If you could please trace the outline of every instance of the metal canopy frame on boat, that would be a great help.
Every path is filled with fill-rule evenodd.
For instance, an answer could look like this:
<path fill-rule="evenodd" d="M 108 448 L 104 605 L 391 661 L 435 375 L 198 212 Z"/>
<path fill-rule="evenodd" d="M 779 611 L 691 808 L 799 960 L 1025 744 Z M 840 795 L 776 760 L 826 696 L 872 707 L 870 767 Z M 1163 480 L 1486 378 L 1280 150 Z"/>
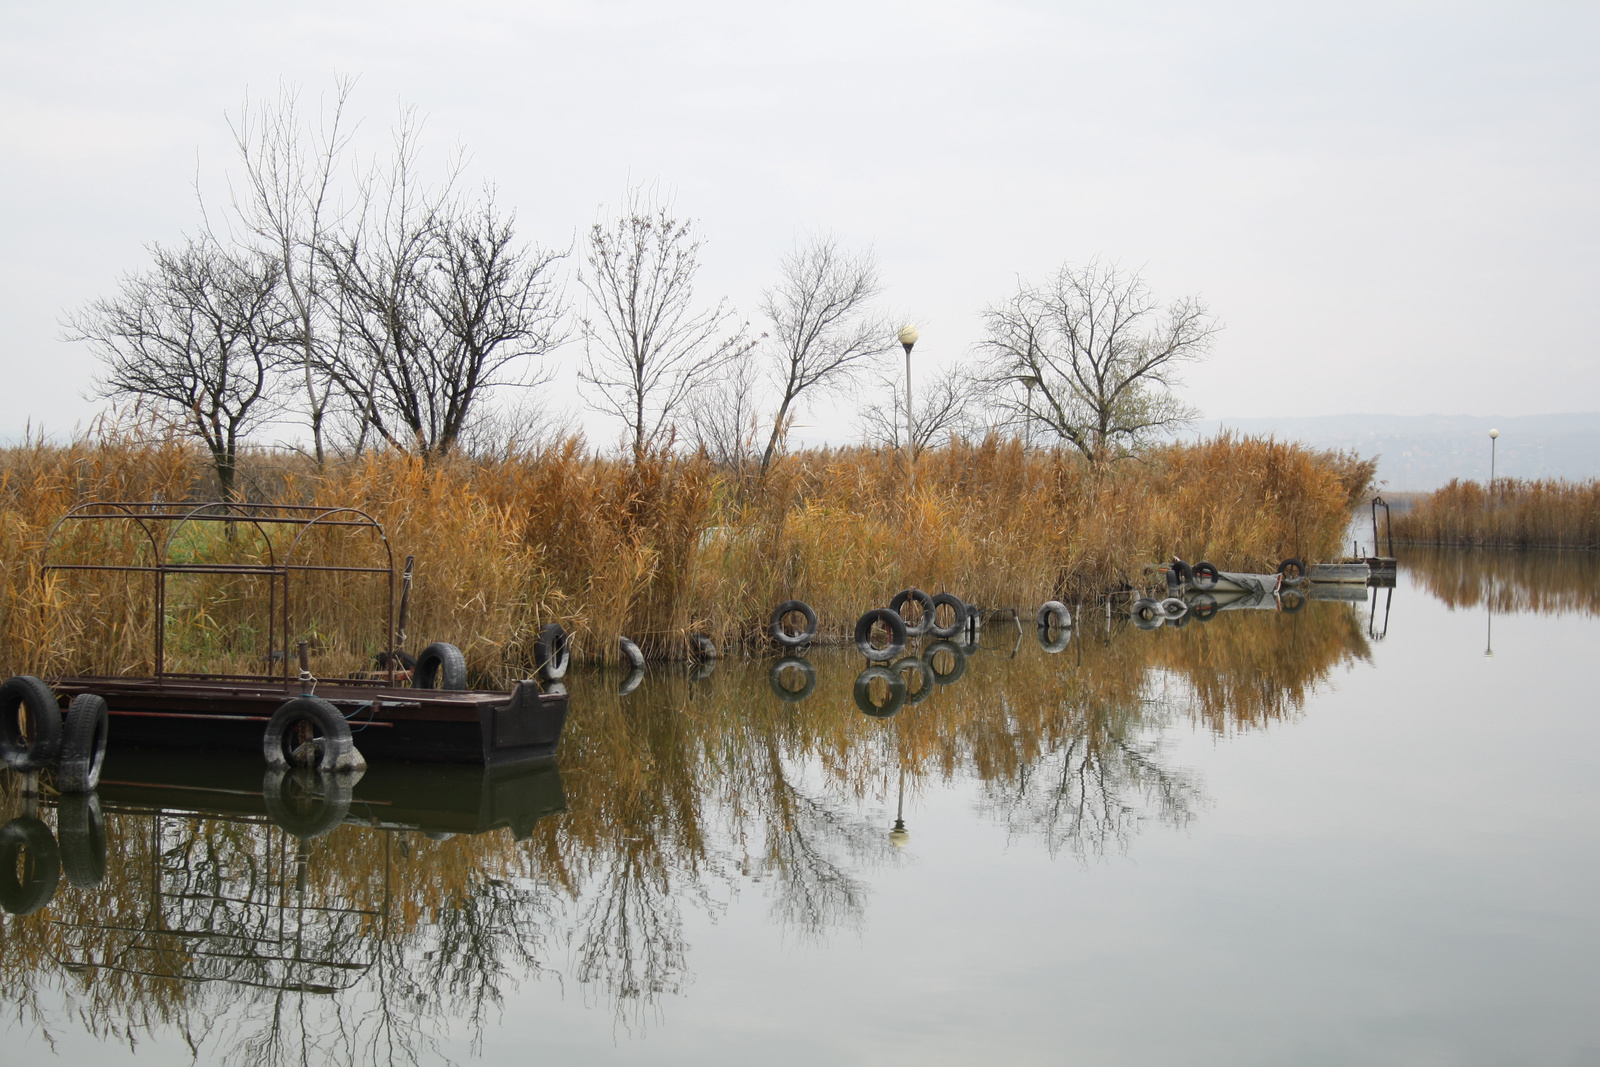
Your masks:
<path fill-rule="evenodd" d="M 339 506 L 211 502 L 175 506 L 163 501 L 93 501 L 76 506 L 56 521 L 46 534 L 41 555 L 41 574 L 71 571 L 128 572 L 154 576 L 154 679 L 200 678 L 217 681 L 293 681 L 288 644 L 294 573 L 339 573 L 384 575 L 386 581 L 385 656 L 383 677 L 341 680 L 341 684 L 395 684 L 396 674 L 395 576 L 393 550 L 380 522 L 358 508 Z M 222 675 L 166 671 L 165 666 L 167 580 L 171 575 L 222 574 L 262 576 L 268 579 L 267 644 L 270 656 L 282 648 L 280 673 L 276 664 L 263 673 Z M 112 521 L 133 522 L 143 533 L 155 561 L 149 564 L 81 563 L 52 563 L 49 556 L 61 530 L 72 523 L 104 523 Z M 171 561 L 171 547 L 183 527 L 196 522 L 254 526 L 268 555 L 265 563 L 187 563 Z M 384 566 L 356 566 L 294 562 L 309 532 L 324 529 L 371 530 L 383 552 Z M 281 562 L 267 530 L 267 526 L 298 526 Z"/>

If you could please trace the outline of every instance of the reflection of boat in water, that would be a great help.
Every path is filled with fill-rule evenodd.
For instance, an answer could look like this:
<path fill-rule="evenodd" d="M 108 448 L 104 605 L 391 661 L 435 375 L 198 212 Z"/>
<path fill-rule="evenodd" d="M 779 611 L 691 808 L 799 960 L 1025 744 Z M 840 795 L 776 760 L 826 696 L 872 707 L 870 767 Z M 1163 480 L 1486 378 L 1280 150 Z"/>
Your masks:
<path fill-rule="evenodd" d="M 566 810 L 565 795 L 555 758 L 504 768 L 426 765 L 375 765 L 354 785 L 336 782 L 331 776 L 267 774 L 264 781 L 259 763 L 244 757 L 195 760 L 168 753 L 120 753 L 108 760 L 97 794 L 62 796 L 57 804 L 55 835 L 37 814 L 25 814 L 0 827 L 0 859 L 11 860 L 9 881 L 0 871 L 0 906 L 18 915 L 42 908 L 55 894 L 63 868 L 70 884 L 85 889 L 99 884 L 107 867 L 105 815 L 148 816 L 154 823 L 206 820 L 266 824 L 303 841 L 322 836 L 344 822 L 377 829 L 421 831 L 431 836 L 475 835 L 507 827 L 518 841 L 528 838 L 539 819 Z"/>
<path fill-rule="evenodd" d="M 556 760 L 550 757 L 529 763 L 485 768 L 469 765 L 373 764 L 354 785 L 341 787 L 349 796 L 333 798 L 347 808 L 341 820 L 386 829 L 412 829 L 430 833 L 477 834 L 507 826 L 518 840 L 528 837 L 538 819 L 565 810 L 565 796 Z M 302 824 L 310 797 L 295 794 L 296 779 L 289 775 L 273 797 L 274 775 L 263 776 L 260 761 L 247 757 L 214 756 L 201 761 L 180 753 L 152 752 L 117 752 L 108 757 L 98 791 L 104 807 L 143 808 L 217 815 L 269 817 L 294 833 Z"/>

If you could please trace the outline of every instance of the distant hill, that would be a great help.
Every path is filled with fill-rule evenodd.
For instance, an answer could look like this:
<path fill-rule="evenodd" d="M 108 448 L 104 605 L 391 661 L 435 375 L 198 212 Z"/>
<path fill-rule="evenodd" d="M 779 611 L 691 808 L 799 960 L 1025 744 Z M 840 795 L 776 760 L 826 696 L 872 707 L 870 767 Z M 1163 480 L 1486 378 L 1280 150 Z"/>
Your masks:
<path fill-rule="evenodd" d="M 1191 428 L 1209 436 L 1222 427 L 1252 434 L 1270 434 L 1324 448 L 1353 449 L 1363 455 L 1380 455 L 1378 478 L 1381 486 L 1394 491 L 1435 489 L 1454 478 L 1486 481 L 1490 470 L 1490 427 L 1499 429 L 1496 470 L 1498 476 L 1584 480 L 1600 477 L 1600 412 L 1516 417 L 1451 415 L 1358 415 L 1251 418 L 1232 418 L 1199 421 Z"/>

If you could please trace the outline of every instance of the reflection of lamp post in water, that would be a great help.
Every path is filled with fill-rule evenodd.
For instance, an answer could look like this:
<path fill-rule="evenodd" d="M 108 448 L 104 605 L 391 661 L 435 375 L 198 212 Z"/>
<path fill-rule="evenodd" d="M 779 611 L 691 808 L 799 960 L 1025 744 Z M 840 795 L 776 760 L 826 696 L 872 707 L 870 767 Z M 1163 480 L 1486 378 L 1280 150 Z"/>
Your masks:
<path fill-rule="evenodd" d="M 906 829 L 903 818 L 903 798 L 905 771 L 902 765 L 899 777 L 899 786 L 897 800 L 897 813 L 895 821 L 889 833 L 890 842 L 897 848 L 903 848 L 909 843 L 909 833 Z"/>

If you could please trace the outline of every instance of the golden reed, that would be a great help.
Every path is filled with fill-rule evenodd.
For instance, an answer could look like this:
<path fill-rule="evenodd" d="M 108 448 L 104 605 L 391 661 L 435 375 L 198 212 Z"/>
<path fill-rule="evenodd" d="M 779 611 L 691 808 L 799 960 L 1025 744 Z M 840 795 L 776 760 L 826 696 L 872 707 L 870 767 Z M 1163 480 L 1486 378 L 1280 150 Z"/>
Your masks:
<path fill-rule="evenodd" d="M 1587 481 L 1496 479 L 1492 494 L 1477 482 L 1453 480 L 1442 488 L 1419 498 L 1411 509 L 1394 516 L 1394 538 L 1412 544 L 1536 548 L 1600 548 L 1600 480 Z"/>
<path fill-rule="evenodd" d="M 554 620 L 569 630 L 577 659 L 615 661 L 618 635 L 633 636 L 651 655 L 677 655 L 695 630 L 731 646 L 761 644 L 771 607 L 792 596 L 811 603 L 828 635 L 843 635 L 858 615 L 908 585 L 953 592 L 981 606 L 1032 609 L 1047 598 L 1071 599 L 1130 582 L 1142 585 L 1144 564 L 1175 554 L 1232 569 L 1269 569 L 1286 556 L 1314 559 L 1337 555 L 1352 509 L 1365 498 L 1374 463 L 1269 439 L 1227 436 L 1155 448 L 1135 460 L 1095 469 L 1065 451 L 1032 449 L 1001 437 L 926 451 L 916 461 L 914 491 L 899 453 L 864 447 L 806 451 L 783 458 L 759 484 L 695 456 L 655 455 L 636 462 L 594 454 L 576 440 L 433 463 L 390 452 L 333 460 L 320 470 L 296 452 L 255 451 L 241 464 L 240 483 L 249 500 L 359 507 L 385 525 L 395 559 L 418 558 L 407 649 L 446 639 L 462 647 L 473 669 L 491 679 L 524 671 L 537 627 Z M 40 575 L 37 558 L 46 530 L 69 507 L 86 500 L 206 499 L 211 481 L 204 454 L 182 441 L 111 427 L 62 445 L 35 441 L 0 452 L 0 643 L 7 671 L 147 673 L 153 647 L 147 591 L 138 578 Z M 194 668 L 207 657 L 235 664 L 274 654 L 261 644 L 264 588 L 242 580 L 194 579 L 171 587 L 168 655 Z M 290 627 L 331 657 L 323 673 L 357 667 L 384 645 L 382 596 L 341 579 L 301 590 Z M 58 546 L 57 560 L 137 556 L 134 539 L 111 548 L 79 535 Z M 325 560 L 359 560 L 361 545 L 322 548 Z M 219 541 L 184 545 L 194 558 L 223 556 Z M 252 540 L 242 535 L 227 548 L 248 554 Z"/>

